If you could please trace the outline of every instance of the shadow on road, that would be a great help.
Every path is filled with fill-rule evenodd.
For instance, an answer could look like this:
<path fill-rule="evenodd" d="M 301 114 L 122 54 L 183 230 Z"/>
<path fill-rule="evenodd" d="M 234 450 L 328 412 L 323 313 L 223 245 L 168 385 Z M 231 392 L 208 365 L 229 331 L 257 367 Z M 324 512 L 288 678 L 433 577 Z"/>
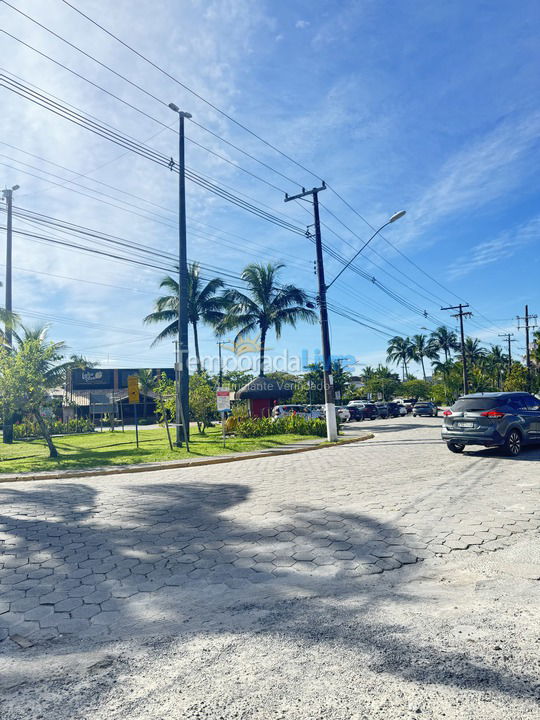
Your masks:
<path fill-rule="evenodd" d="M 19 489 L 0 487 L 0 524 L 5 542 L 0 587 L 8 587 L 14 610 L 33 593 L 41 596 L 56 592 L 68 594 L 70 590 L 90 583 L 92 590 L 101 591 L 112 623 L 132 624 L 144 632 L 145 615 L 141 611 L 141 598 L 151 607 L 168 587 L 170 622 L 174 623 L 195 591 L 200 593 L 200 608 L 189 605 L 193 614 L 189 622 L 179 621 L 177 635 L 203 626 L 198 614 L 209 613 L 214 620 L 229 592 L 239 591 L 245 606 L 252 601 L 275 609 L 256 627 L 259 633 L 281 633 L 313 643 L 338 643 L 346 650 L 363 649 L 373 654 L 373 668 L 421 683 L 438 683 L 498 692 L 517 697 L 526 697 L 537 681 L 531 676 L 493 668 L 461 652 L 444 651 L 419 645 L 406 626 L 385 626 L 371 619 L 381 600 L 380 585 L 367 580 L 377 551 L 402 534 L 391 522 L 381 522 L 366 514 L 337 514 L 326 509 L 324 502 L 295 503 L 293 498 L 268 513 L 273 521 L 261 528 L 247 519 L 243 525 L 227 515 L 227 511 L 244 503 L 252 491 L 240 483 L 170 483 L 122 486 L 122 505 L 100 502 L 99 493 L 89 485 L 58 483 Z M 43 662 L 66 649 L 66 639 L 39 643 L 39 632 L 36 647 L 26 653 Z M 414 597 L 393 587 L 393 601 L 410 604 L 415 613 L 423 612 Z M 218 633 L 242 632 L 241 627 L 231 622 L 231 615 L 224 612 Z M 21 657 L 22 650 L 6 640 L 3 655 Z M 352 597 L 361 601 L 362 610 L 347 610 L 341 601 Z M 20 625 L 10 626 L 10 612 L 0 616 L 11 632 L 21 632 Z M 29 557 L 26 570 L 17 565 L 17 557 Z M 264 583 L 267 590 L 265 601 L 255 590 Z M 429 656 L 429 669 L 417 662 L 419 657 Z M 30 576 L 27 580 L 13 584 L 13 575 Z M 416 556 L 403 554 L 402 562 L 414 562 Z M 406 568 L 395 579 L 407 580 Z M 81 578 L 81 568 L 92 572 Z M 212 592 L 217 608 L 211 608 Z M 310 595 L 298 598 L 299 590 Z M 70 647 L 80 653 L 80 644 Z M 290 561 L 294 545 L 295 561 Z"/>

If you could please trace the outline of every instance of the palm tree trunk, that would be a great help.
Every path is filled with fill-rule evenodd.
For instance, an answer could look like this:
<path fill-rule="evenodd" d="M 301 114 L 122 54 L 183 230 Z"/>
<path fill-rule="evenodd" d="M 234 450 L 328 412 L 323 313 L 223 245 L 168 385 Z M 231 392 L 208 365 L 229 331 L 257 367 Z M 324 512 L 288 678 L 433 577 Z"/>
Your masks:
<path fill-rule="evenodd" d="M 424 381 L 426 382 L 426 375 L 425 371 L 424 360 L 423 356 L 420 356 L 421 360 L 421 364 L 422 368 L 423 376 Z"/>
<path fill-rule="evenodd" d="M 261 328 L 260 345 L 260 363 L 259 374 L 260 376 L 264 375 L 264 369 L 265 347 L 265 343 L 267 331 L 266 328 Z"/>
<path fill-rule="evenodd" d="M 35 409 L 34 412 L 37 422 L 46 441 L 49 451 L 49 457 L 54 458 L 58 457 L 58 452 L 53 442 L 47 426 L 38 409 Z"/>
<path fill-rule="evenodd" d="M 196 354 L 197 372 L 200 373 L 202 372 L 202 366 L 200 356 L 197 324 L 194 320 L 192 323 L 193 328 L 195 352 Z"/>

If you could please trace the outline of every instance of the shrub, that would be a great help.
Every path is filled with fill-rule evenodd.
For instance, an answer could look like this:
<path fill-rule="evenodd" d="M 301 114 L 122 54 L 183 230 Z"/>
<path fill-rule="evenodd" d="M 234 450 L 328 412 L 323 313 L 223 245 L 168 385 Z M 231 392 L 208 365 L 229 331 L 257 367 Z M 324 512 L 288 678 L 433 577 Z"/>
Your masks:
<path fill-rule="evenodd" d="M 259 437 L 269 435 L 292 434 L 303 435 L 326 436 L 326 424 L 324 420 L 318 419 L 308 419 L 300 417 L 296 415 L 275 419 L 269 418 L 228 418 L 227 425 L 232 419 L 231 429 L 238 437 Z"/>
<path fill-rule="evenodd" d="M 53 435 L 72 433 L 82 433 L 93 432 L 95 428 L 92 422 L 88 419 L 71 419 L 65 423 L 58 420 L 47 419 L 46 422 L 49 432 Z M 13 425 L 14 439 L 19 439 L 37 437 L 43 437 L 42 433 L 36 421 L 28 419 Z"/>

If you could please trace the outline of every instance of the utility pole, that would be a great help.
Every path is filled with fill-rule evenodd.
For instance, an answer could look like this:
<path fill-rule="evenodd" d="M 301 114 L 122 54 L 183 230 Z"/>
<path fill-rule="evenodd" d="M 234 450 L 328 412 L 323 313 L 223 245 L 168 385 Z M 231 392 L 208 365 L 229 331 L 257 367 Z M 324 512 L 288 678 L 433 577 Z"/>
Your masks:
<path fill-rule="evenodd" d="M 188 354 L 188 279 L 187 256 L 186 222 L 185 181 L 185 139 L 184 122 L 185 118 L 191 119 L 192 115 L 179 109 L 174 103 L 169 103 L 170 109 L 177 113 L 179 118 L 179 236 L 178 269 L 179 302 L 178 309 L 178 356 L 176 378 L 176 447 L 182 447 L 182 435 L 188 450 L 189 436 L 189 377 Z"/>
<path fill-rule="evenodd" d="M 503 334 L 498 334 L 499 337 L 502 337 L 507 339 L 508 347 L 508 369 L 510 372 L 512 364 L 511 343 L 516 341 L 512 339 L 514 334 L 512 333 L 501 333 Z"/>
<path fill-rule="evenodd" d="M 217 342 L 218 346 L 219 366 L 219 387 L 221 388 L 223 384 L 222 358 L 222 345 L 226 343 L 230 342 L 230 340 L 223 340 Z"/>
<path fill-rule="evenodd" d="M 6 266 L 5 289 L 5 309 L 6 313 L 5 324 L 5 341 L 7 346 L 11 348 L 13 335 L 13 326 L 11 314 L 13 310 L 12 304 L 12 208 L 13 192 L 19 189 L 19 185 L 15 185 L 11 188 L 5 188 L 2 192 L 2 196 L 6 203 L 7 218 L 6 227 Z M 4 411 L 3 436 L 3 442 L 10 445 L 13 441 L 13 424 L 11 416 L 7 416 Z"/>
<path fill-rule="evenodd" d="M 518 326 L 518 330 L 521 330 L 520 321 L 524 322 L 525 335 L 526 339 L 526 355 L 527 377 L 527 390 L 531 392 L 531 370 L 530 347 L 530 338 L 529 331 L 531 327 L 536 327 L 536 322 L 538 315 L 529 315 L 528 305 L 525 306 L 525 316 L 523 317 L 517 316 Z M 529 322 L 533 320 L 533 325 Z"/>
<path fill-rule="evenodd" d="M 323 186 L 306 191 L 303 187 L 302 193 L 293 196 L 285 195 L 285 202 L 303 198 L 311 195 L 313 203 L 315 234 L 316 255 L 318 286 L 318 300 L 320 311 L 320 318 L 323 359 L 323 370 L 327 436 L 328 441 L 333 442 L 337 440 L 337 427 L 335 405 L 335 398 L 332 371 L 328 316 L 326 297 L 327 286 L 325 282 L 323 252 L 320 225 L 318 193 L 326 189 L 326 185 L 323 181 Z"/>
<path fill-rule="evenodd" d="M 467 363 L 465 349 L 465 342 L 463 320 L 464 316 L 468 318 L 472 317 L 472 312 L 468 311 L 464 312 L 464 308 L 469 307 L 469 304 L 460 304 L 457 306 L 444 307 L 440 310 L 458 310 L 458 312 L 451 317 L 459 317 L 460 321 L 461 349 L 463 372 L 463 390 L 464 394 L 468 394 L 468 376 Z"/>

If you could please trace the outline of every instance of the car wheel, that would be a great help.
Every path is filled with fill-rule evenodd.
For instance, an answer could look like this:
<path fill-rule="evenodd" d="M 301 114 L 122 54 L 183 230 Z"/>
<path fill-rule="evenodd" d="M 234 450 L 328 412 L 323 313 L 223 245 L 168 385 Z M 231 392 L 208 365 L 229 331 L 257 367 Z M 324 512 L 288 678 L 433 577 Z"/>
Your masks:
<path fill-rule="evenodd" d="M 460 443 L 453 442 L 449 442 L 448 441 L 447 446 L 450 451 L 454 453 L 461 453 L 464 451 L 465 445 Z"/>
<path fill-rule="evenodd" d="M 511 430 L 506 437 L 505 442 L 503 447 L 506 453 L 514 457 L 520 453 L 522 445 L 522 440 L 519 431 L 515 430 Z"/>
<path fill-rule="evenodd" d="M 437 410 L 434 415 L 434 417 L 438 417 L 438 410 Z"/>

